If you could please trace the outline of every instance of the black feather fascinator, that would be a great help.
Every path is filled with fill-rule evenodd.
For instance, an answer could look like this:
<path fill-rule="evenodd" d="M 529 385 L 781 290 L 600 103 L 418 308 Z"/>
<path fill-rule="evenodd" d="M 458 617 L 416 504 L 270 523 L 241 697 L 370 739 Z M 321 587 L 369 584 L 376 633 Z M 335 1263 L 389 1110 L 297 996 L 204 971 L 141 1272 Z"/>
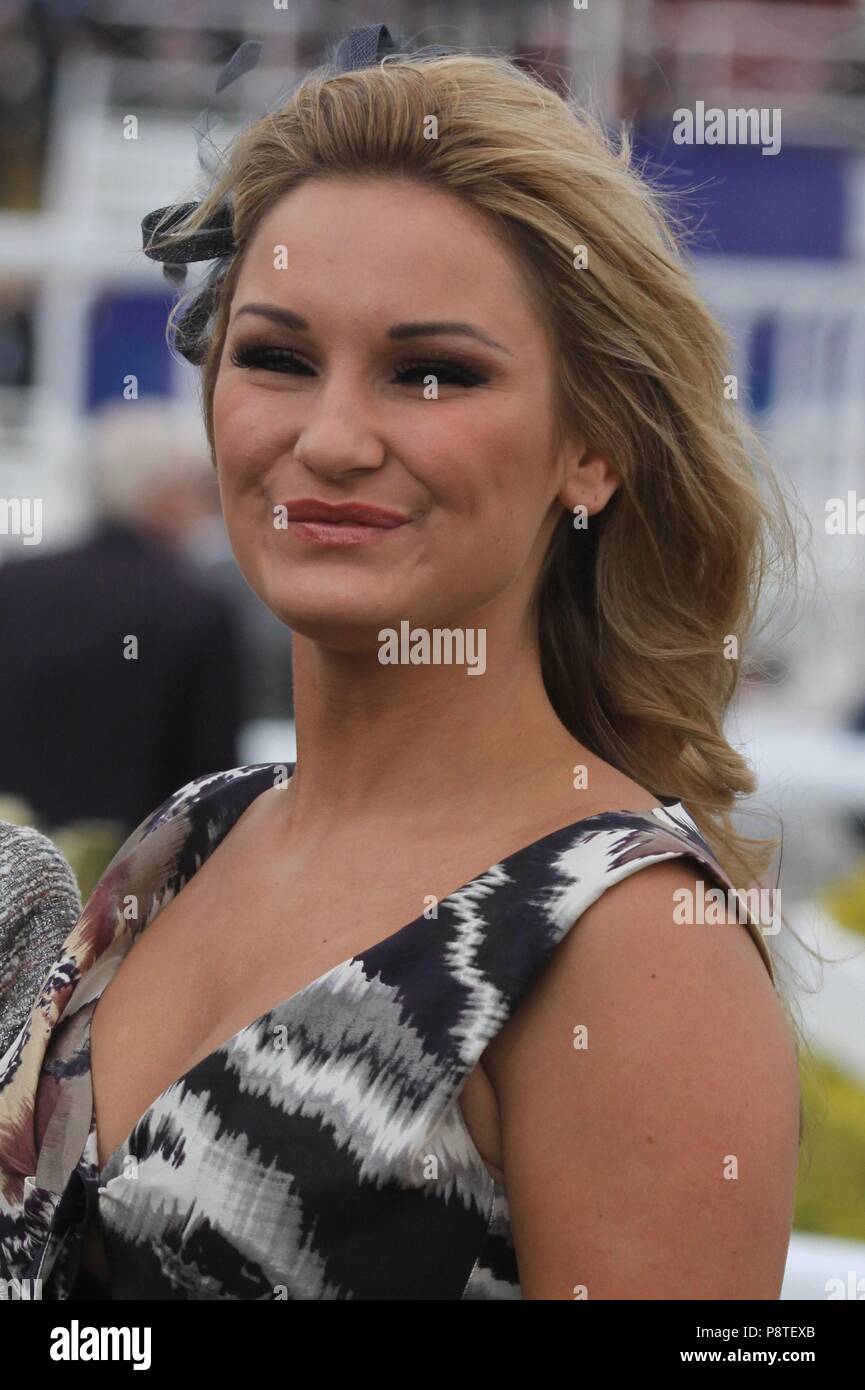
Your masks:
<path fill-rule="evenodd" d="M 188 263 L 210 261 L 214 263 L 175 328 L 174 343 L 180 353 L 194 365 L 201 365 L 205 359 L 207 347 L 207 329 L 217 303 L 219 288 L 235 251 L 232 209 L 228 201 L 219 206 L 207 226 L 195 230 L 165 246 L 153 245 L 163 236 L 181 226 L 203 200 L 160 206 L 142 219 L 142 246 L 146 257 L 163 264 L 165 277 L 176 285 L 184 284 Z M 404 40 L 394 40 L 386 25 L 353 27 L 337 45 L 329 67 L 334 75 L 375 65 L 387 54 L 397 53 L 422 57 L 434 57 L 455 51 L 435 44 L 416 56 Z M 261 43 L 249 39 L 241 44 L 221 70 L 216 83 L 217 94 L 256 65 L 261 55 Z M 205 130 L 197 130 L 200 162 L 202 158 L 203 141 L 207 138 L 207 116 L 204 112 Z"/>

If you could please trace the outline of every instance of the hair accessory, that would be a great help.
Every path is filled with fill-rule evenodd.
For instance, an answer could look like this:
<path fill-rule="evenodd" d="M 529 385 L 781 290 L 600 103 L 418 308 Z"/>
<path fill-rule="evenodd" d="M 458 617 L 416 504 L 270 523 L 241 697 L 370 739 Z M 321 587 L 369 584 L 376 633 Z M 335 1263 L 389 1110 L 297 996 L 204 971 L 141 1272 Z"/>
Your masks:
<path fill-rule="evenodd" d="M 175 328 L 174 343 L 183 356 L 195 365 L 201 365 L 206 355 L 205 331 L 218 298 L 218 290 L 236 248 L 233 233 L 233 217 L 230 201 L 220 205 L 215 211 L 209 226 L 192 231 L 169 247 L 154 247 L 153 241 L 185 220 L 201 204 L 199 200 L 164 206 L 149 213 L 142 220 L 142 249 L 148 258 L 162 263 L 164 276 L 177 286 L 186 281 L 187 263 L 210 260 L 215 262 L 198 293 Z M 429 45 L 422 54 L 415 55 L 401 39 L 394 39 L 384 24 L 353 27 L 337 45 L 329 66 L 333 75 L 376 65 L 382 57 L 392 53 L 434 57 L 451 53 L 455 50 L 439 45 Z M 249 39 L 240 45 L 220 71 L 216 84 L 217 94 L 258 63 L 262 45 Z M 197 130 L 199 160 L 204 163 L 203 144 L 207 136 L 207 116 L 204 112 L 205 130 Z"/>
<path fill-rule="evenodd" d="M 397 45 L 385 24 L 353 27 L 338 46 L 335 64 L 337 72 L 355 70 L 376 64 L 385 54 L 397 51 Z"/>
<path fill-rule="evenodd" d="M 149 258 L 164 263 L 166 275 L 176 282 L 185 278 L 185 268 L 179 276 L 174 268 L 184 267 L 186 263 L 208 260 L 233 253 L 236 248 L 233 240 L 231 208 L 225 204 L 219 208 L 210 226 L 190 233 L 184 241 L 167 248 L 153 248 L 151 243 L 158 226 L 160 234 L 169 231 L 188 216 L 200 204 L 194 201 L 159 208 L 146 215 L 141 223 L 144 254 Z M 338 45 L 333 65 L 336 73 L 360 69 L 374 64 L 387 54 L 399 50 L 386 25 L 355 26 Z M 242 43 L 221 70 L 216 83 L 217 94 L 258 63 L 262 45 L 254 40 Z"/>
<path fill-rule="evenodd" d="M 146 215 L 142 222 L 142 228 L 145 254 L 151 259 L 168 264 L 206 260 L 230 253 L 234 249 L 231 231 L 231 213 L 228 205 L 223 205 L 217 210 L 212 225 L 189 233 L 184 243 L 167 248 L 150 248 L 149 243 L 158 225 L 168 213 L 174 214 L 160 226 L 160 233 L 168 232 L 191 213 L 199 204 L 193 201 L 159 208 Z"/>

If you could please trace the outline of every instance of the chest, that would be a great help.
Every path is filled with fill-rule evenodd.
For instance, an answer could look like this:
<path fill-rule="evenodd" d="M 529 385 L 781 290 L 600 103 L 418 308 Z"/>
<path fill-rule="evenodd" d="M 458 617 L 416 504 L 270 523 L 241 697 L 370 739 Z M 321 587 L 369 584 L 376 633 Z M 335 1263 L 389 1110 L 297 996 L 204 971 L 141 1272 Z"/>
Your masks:
<path fill-rule="evenodd" d="M 122 1142 L 155 1099 L 172 1083 L 242 1029 L 352 956 L 360 954 L 422 915 L 429 896 L 449 891 L 461 880 L 458 866 L 441 865 L 432 883 L 429 869 L 404 859 L 401 866 L 370 861 L 368 854 L 347 850 L 331 861 L 320 854 L 296 857 L 290 866 L 238 835 L 233 845 L 226 839 L 177 894 L 150 922 L 119 966 L 97 1004 L 91 1026 L 91 1063 L 100 1165 Z M 480 1061 L 470 1072 L 460 1094 L 460 1109 L 470 1136 L 493 1178 L 504 1181 L 495 1092 Z M 436 920 L 431 917 L 427 926 L 435 934 Z"/>

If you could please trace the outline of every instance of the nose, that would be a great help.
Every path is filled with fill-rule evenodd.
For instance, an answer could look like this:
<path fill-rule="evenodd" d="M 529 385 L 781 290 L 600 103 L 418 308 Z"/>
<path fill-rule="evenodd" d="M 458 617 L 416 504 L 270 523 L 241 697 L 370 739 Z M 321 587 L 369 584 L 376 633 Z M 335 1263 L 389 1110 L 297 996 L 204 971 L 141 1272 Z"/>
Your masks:
<path fill-rule="evenodd" d="M 386 450 L 377 421 L 369 387 L 349 379 L 346 372 L 338 376 L 334 374 L 315 392 L 310 394 L 308 406 L 294 446 L 294 458 L 318 476 L 334 478 L 357 471 L 365 472 L 381 467 L 386 457 Z"/>

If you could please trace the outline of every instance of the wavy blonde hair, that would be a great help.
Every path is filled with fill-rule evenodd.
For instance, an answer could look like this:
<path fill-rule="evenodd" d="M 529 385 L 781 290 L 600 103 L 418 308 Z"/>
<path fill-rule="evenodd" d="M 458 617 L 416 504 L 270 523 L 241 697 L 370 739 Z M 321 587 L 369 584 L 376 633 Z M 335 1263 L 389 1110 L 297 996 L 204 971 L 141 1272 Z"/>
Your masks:
<path fill-rule="evenodd" d="M 754 772 L 724 736 L 724 717 L 737 685 L 762 588 L 770 570 L 784 583 L 796 578 L 796 538 L 786 502 L 759 439 L 724 388 L 731 367 L 728 338 L 698 295 L 667 200 L 635 167 L 627 128 L 615 145 L 597 115 L 500 56 L 451 55 L 424 59 L 423 51 L 386 57 L 375 67 L 336 74 L 326 64 L 307 75 L 288 99 L 236 137 L 208 194 L 174 237 L 208 225 L 219 206 L 230 201 L 235 250 L 213 294 L 201 382 L 205 426 L 214 462 L 212 403 L 234 287 L 246 248 L 267 210 L 304 180 L 338 175 L 392 175 L 423 180 L 484 214 L 515 255 L 534 292 L 554 349 L 559 430 L 574 428 L 620 472 L 621 488 L 585 531 L 574 536 L 574 518 L 564 510 L 541 568 L 535 598 L 542 670 L 549 699 L 565 727 L 590 750 L 654 792 L 683 801 L 735 885 L 760 887 L 779 840 L 741 837 L 731 821 L 737 798 L 756 790 Z M 587 250 L 587 267 L 575 269 L 575 249 Z"/>

